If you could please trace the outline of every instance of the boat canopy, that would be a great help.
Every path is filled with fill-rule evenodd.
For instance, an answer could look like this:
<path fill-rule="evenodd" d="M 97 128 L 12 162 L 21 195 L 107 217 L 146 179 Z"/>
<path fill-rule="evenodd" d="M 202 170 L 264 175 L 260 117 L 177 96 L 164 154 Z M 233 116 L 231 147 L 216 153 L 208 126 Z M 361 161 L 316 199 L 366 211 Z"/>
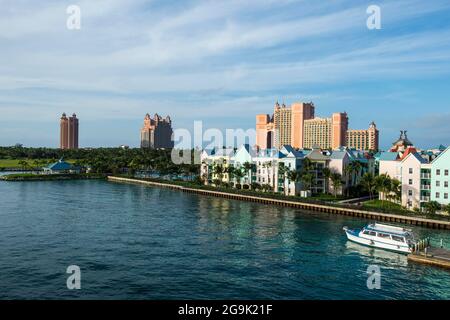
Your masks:
<path fill-rule="evenodd" d="M 375 224 L 370 224 L 364 228 L 367 230 L 375 231 L 379 232 L 383 232 L 400 236 L 410 236 L 411 234 L 411 230 L 399 227 L 388 225 L 381 224 L 377 223 L 373 223 Z"/>

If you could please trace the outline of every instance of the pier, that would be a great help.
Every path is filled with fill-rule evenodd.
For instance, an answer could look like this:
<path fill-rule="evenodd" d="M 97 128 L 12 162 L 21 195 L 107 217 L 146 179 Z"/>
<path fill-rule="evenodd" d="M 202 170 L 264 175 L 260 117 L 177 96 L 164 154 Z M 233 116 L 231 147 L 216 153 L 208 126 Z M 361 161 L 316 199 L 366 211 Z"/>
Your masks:
<path fill-rule="evenodd" d="M 427 247 L 422 250 L 417 251 L 408 255 L 408 261 L 411 261 L 419 263 L 431 265 L 444 268 L 450 269 L 450 251 L 443 248 Z"/>
<path fill-rule="evenodd" d="M 157 182 L 112 176 L 108 176 L 108 180 L 118 182 L 134 183 L 168 188 L 185 192 L 229 199 L 246 201 L 264 204 L 269 204 L 301 209 L 310 210 L 332 214 L 336 214 L 373 220 L 395 223 L 399 223 L 435 229 L 441 229 L 450 230 L 450 221 L 445 221 L 411 216 L 381 213 L 362 210 L 349 208 L 336 207 L 329 205 L 325 205 L 294 201 L 282 200 L 257 196 L 239 194 L 193 188 L 186 187 L 174 184 Z"/>

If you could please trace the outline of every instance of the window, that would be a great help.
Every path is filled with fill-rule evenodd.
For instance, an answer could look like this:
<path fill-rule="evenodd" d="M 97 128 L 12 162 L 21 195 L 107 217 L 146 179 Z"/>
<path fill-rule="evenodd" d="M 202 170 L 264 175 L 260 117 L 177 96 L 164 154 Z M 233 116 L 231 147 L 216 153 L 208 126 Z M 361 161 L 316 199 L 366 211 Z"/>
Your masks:
<path fill-rule="evenodd" d="M 444 193 L 444 199 L 448 199 L 448 193 Z"/>
<path fill-rule="evenodd" d="M 378 237 L 383 238 L 390 238 L 390 235 L 389 234 L 379 233 L 378 232 Z"/>
<path fill-rule="evenodd" d="M 411 179 L 409 179 L 409 185 L 412 185 L 413 184 L 413 180 Z"/>
<path fill-rule="evenodd" d="M 376 236 L 376 232 L 365 230 L 364 230 L 363 234 L 371 236 Z"/>
<path fill-rule="evenodd" d="M 440 187 L 440 181 L 436 181 L 436 187 Z"/>
<path fill-rule="evenodd" d="M 409 174 L 412 174 L 413 172 L 413 168 L 409 168 Z"/>
<path fill-rule="evenodd" d="M 436 171 L 436 175 L 440 175 L 440 169 L 437 169 Z"/>
<path fill-rule="evenodd" d="M 408 190 L 408 196 L 413 196 L 413 191 L 412 190 Z"/>
<path fill-rule="evenodd" d="M 449 171 L 447 168 L 444 172 L 444 175 L 447 176 L 449 175 Z"/>
<path fill-rule="evenodd" d="M 436 199 L 439 199 L 440 197 L 440 193 L 438 192 L 436 192 Z"/>
<path fill-rule="evenodd" d="M 447 188 L 448 188 L 448 181 L 445 181 L 444 183 L 444 187 Z"/>
<path fill-rule="evenodd" d="M 392 239 L 392 240 L 400 242 L 405 242 L 403 237 L 395 236 L 396 235 L 391 235 Z"/>

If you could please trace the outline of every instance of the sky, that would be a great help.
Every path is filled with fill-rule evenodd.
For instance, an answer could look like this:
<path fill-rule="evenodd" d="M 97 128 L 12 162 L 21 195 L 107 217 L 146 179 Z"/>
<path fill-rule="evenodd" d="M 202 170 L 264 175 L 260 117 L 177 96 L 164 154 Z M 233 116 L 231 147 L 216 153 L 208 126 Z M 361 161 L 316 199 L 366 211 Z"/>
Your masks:
<path fill-rule="evenodd" d="M 0 0 L 0 146 L 13 145 L 59 147 L 59 119 L 62 113 L 76 113 L 80 120 L 80 147 L 117 146 L 121 145 L 138 146 L 145 113 L 171 116 L 174 128 L 192 130 L 194 121 L 203 121 L 203 128 L 231 129 L 236 128 L 251 129 L 255 128 L 255 114 L 272 113 L 274 102 L 290 104 L 299 101 L 314 101 L 317 116 L 328 117 L 334 112 L 347 112 L 351 129 L 366 129 L 371 121 L 375 121 L 380 131 L 380 147 L 386 149 L 397 139 L 401 130 L 408 130 L 408 137 L 417 147 L 426 148 L 450 144 L 450 4 L 447 0 L 346 1 L 342 0 L 190 0 L 182 1 L 160 0 L 27 0 Z M 368 29 L 366 23 L 369 15 L 366 11 L 371 4 L 381 8 L 381 29 Z M 67 8 L 77 4 L 81 13 L 80 29 L 67 29 Z"/>

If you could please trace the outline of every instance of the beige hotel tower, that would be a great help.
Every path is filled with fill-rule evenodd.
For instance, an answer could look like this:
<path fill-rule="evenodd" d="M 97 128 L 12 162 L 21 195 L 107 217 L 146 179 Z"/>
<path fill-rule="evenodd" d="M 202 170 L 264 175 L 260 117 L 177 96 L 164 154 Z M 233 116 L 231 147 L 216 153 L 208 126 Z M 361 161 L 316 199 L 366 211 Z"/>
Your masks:
<path fill-rule="evenodd" d="M 283 104 L 281 105 L 277 102 L 274 107 L 274 113 L 272 117 L 266 114 L 260 114 L 256 116 L 256 144 L 259 148 L 263 149 L 275 147 L 280 148 L 284 145 L 290 145 L 295 148 L 303 149 L 317 146 L 324 149 L 336 149 L 346 144 L 346 133 L 348 129 L 348 118 L 346 113 L 334 113 L 331 118 L 315 118 L 315 107 L 313 103 L 305 103 L 301 102 L 292 104 L 291 107 L 287 107 Z"/>

